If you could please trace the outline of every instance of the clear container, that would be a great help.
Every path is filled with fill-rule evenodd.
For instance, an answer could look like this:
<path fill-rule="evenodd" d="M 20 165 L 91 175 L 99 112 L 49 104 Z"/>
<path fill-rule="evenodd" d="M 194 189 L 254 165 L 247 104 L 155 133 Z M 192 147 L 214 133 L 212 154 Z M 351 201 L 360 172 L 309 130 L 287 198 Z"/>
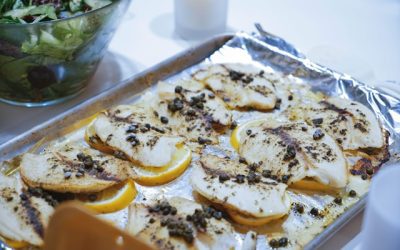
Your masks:
<path fill-rule="evenodd" d="M 198 39 L 207 37 L 224 32 L 226 28 L 228 4 L 228 0 L 175 0 L 174 3 L 175 28 L 177 33 L 184 39 Z"/>
<path fill-rule="evenodd" d="M 78 94 L 84 90 L 106 51 L 109 43 L 131 0 L 117 0 L 109 5 L 83 14 L 59 20 L 29 24 L 0 24 L 0 101 L 11 104 L 31 107 L 49 105 L 61 102 Z"/>

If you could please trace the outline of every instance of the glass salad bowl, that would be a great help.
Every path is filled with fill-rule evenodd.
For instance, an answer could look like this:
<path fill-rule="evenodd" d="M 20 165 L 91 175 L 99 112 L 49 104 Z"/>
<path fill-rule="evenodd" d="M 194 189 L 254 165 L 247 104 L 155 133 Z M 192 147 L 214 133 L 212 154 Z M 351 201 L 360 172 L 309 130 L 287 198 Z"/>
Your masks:
<path fill-rule="evenodd" d="M 31 107 L 36 106 L 44 106 L 60 102 L 78 94 L 84 90 L 106 51 L 109 43 L 124 13 L 128 7 L 130 0 L 115 0 L 109 4 L 91 11 L 62 19 L 32 23 L 0 23 L 0 101 L 12 104 Z"/>

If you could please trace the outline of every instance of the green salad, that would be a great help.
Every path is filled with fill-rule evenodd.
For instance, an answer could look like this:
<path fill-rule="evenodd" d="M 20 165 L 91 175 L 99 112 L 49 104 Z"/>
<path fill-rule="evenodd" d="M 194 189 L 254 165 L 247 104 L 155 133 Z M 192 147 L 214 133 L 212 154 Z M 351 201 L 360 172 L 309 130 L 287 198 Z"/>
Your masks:
<path fill-rule="evenodd" d="M 112 2 L 109 0 L 0 0 L 0 23 L 34 23 L 44 21 L 48 21 L 66 18 L 108 5 Z"/>
<path fill-rule="evenodd" d="M 104 53 L 125 8 L 130 1 L 118 0 L 0 0 L 0 100 L 14 104 L 31 103 L 30 106 L 42 106 L 34 103 L 44 103 L 70 96 L 82 91 L 87 84 L 88 79 L 93 75 Z M 110 8 L 103 8 L 95 12 L 79 15 L 104 6 L 119 1 Z M 54 23 L 50 21 L 63 19 Z"/>

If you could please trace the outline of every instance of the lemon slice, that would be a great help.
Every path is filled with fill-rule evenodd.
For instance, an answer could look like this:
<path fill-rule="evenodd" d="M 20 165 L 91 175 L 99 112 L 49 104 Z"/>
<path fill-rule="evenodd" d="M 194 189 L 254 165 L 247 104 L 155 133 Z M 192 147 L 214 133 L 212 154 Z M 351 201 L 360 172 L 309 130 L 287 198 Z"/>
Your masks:
<path fill-rule="evenodd" d="M 10 239 L 2 238 L 3 241 L 4 239 L 5 244 L 10 247 L 16 249 L 23 248 L 29 246 L 29 243 L 28 243 L 24 241 L 15 241 Z"/>
<path fill-rule="evenodd" d="M 138 177 L 134 179 L 138 184 L 146 186 L 152 186 L 164 184 L 173 180 L 182 174 L 186 170 L 189 165 L 191 161 L 191 150 L 186 146 L 182 145 L 178 145 L 176 150 L 172 157 L 170 163 L 163 167 L 139 167 L 135 168 Z"/>
<path fill-rule="evenodd" d="M 102 191 L 96 194 L 96 199 L 93 201 L 89 201 L 86 197 L 79 199 L 83 201 L 85 206 L 99 213 L 110 213 L 115 212 L 122 209 L 126 207 L 133 201 L 137 194 L 137 191 L 133 180 L 129 179 L 121 184 L 118 184 L 112 187 Z"/>
<path fill-rule="evenodd" d="M 310 178 L 307 178 L 303 179 L 291 184 L 290 187 L 290 188 L 306 190 L 319 191 L 327 191 L 334 190 L 334 188 L 327 185 L 325 185 L 314 180 Z"/>
<path fill-rule="evenodd" d="M 246 132 L 250 127 L 259 126 L 264 122 L 267 121 L 264 119 L 259 119 L 255 120 L 252 120 L 242 124 L 236 127 L 233 131 L 230 138 L 230 142 L 232 147 L 237 151 L 238 151 L 240 147 L 241 141 Z"/>
<path fill-rule="evenodd" d="M 235 211 L 231 210 L 227 210 L 227 212 L 233 221 L 242 225 L 255 226 L 260 226 L 268 223 L 273 220 L 275 220 L 284 216 L 285 215 L 278 215 L 266 217 L 258 218 L 250 216 L 243 215 Z"/>
<path fill-rule="evenodd" d="M 102 152 L 111 154 L 115 151 L 112 148 L 107 145 L 106 145 L 100 140 L 96 134 L 93 124 L 94 120 L 86 127 L 85 134 L 84 138 L 87 143 L 92 147 Z"/>

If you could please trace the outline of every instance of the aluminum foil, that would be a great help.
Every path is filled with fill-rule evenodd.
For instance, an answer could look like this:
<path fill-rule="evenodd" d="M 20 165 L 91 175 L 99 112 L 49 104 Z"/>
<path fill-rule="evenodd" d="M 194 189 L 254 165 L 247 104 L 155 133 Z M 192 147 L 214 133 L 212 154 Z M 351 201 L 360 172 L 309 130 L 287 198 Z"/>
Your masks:
<path fill-rule="evenodd" d="M 291 75 L 302 82 L 310 85 L 314 91 L 320 91 L 329 96 L 339 96 L 343 98 L 353 100 L 361 103 L 372 109 L 380 120 L 383 126 L 390 134 L 389 149 L 392 157 L 388 163 L 400 162 L 400 99 L 391 94 L 364 84 L 348 75 L 336 72 L 330 69 L 312 62 L 291 45 L 283 39 L 268 33 L 249 35 L 245 33 L 238 33 L 237 35 L 209 57 L 202 63 L 222 63 L 226 62 L 251 63 L 259 63 L 274 70 L 276 72 L 286 75 Z"/>

